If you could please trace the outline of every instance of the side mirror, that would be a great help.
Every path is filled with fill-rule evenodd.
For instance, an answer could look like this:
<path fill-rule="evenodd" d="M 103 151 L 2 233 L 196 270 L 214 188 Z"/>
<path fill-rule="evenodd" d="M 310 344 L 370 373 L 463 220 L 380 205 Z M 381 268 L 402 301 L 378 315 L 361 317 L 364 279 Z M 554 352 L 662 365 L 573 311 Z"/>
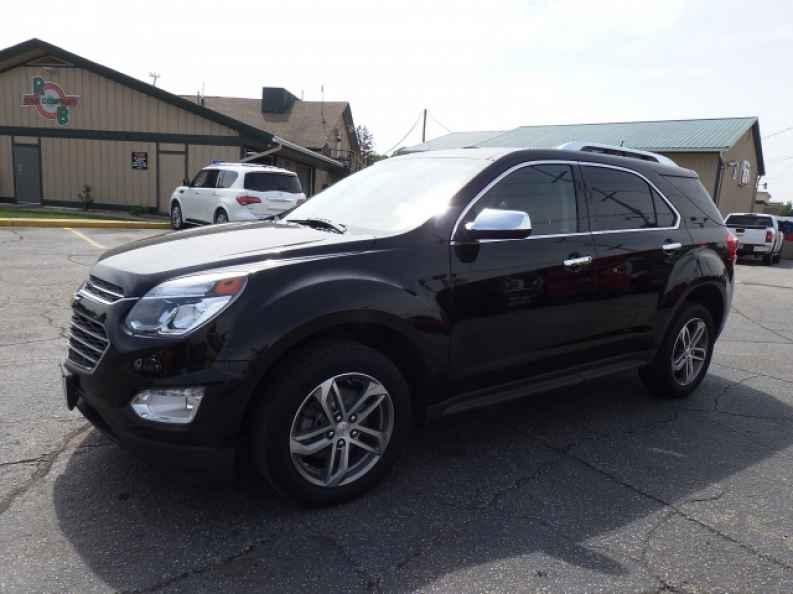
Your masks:
<path fill-rule="evenodd" d="M 522 211 L 504 210 L 487 208 L 482 210 L 472 222 L 467 223 L 465 227 L 470 238 L 475 239 L 521 239 L 529 236 L 532 231 L 531 221 L 529 215 Z"/>

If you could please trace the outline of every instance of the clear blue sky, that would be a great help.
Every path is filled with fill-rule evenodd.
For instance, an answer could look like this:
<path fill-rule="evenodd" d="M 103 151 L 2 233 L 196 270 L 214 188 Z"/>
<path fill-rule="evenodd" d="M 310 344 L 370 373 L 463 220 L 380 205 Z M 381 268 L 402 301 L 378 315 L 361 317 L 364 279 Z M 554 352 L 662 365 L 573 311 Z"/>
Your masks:
<path fill-rule="evenodd" d="M 408 131 L 424 106 L 442 124 L 452 130 L 507 129 L 518 125 L 758 115 L 763 135 L 793 126 L 793 108 L 790 61 L 793 56 L 793 3 L 788 0 L 623 2 L 593 1 L 475 2 L 438 0 L 431 2 L 326 1 L 252 2 L 120 2 L 104 0 L 41 6 L 16 1 L 4 7 L 0 46 L 8 46 L 31 37 L 40 38 L 144 80 L 152 70 L 162 75 L 158 86 L 177 93 L 193 93 L 204 84 L 207 94 L 259 97 L 261 85 L 284 86 L 307 99 L 319 99 L 323 83 L 327 100 L 350 100 L 356 122 L 366 124 L 374 134 L 380 151 L 388 150 Z M 775 200 L 793 200 L 793 157 L 793 130 L 764 141 L 769 188 Z M 431 120 L 427 136 L 440 136 L 446 130 Z M 420 142 L 418 126 L 404 144 Z"/>

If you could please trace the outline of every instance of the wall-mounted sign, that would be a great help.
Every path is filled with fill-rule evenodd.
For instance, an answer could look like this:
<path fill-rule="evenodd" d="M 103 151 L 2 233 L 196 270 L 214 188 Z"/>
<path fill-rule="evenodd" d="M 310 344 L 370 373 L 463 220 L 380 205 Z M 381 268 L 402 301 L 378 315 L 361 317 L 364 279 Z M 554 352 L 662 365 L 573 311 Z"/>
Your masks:
<path fill-rule="evenodd" d="M 132 169 L 144 170 L 148 170 L 148 152 L 131 152 L 131 165 Z"/>
<path fill-rule="evenodd" d="M 32 78 L 32 93 L 23 95 L 23 107 L 33 106 L 43 118 L 56 120 L 59 126 L 66 126 L 70 123 L 71 115 L 71 110 L 79 104 L 80 97 L 76 95 L 67 95 L 57 83 L 49 81 L 37 76 Z"/>

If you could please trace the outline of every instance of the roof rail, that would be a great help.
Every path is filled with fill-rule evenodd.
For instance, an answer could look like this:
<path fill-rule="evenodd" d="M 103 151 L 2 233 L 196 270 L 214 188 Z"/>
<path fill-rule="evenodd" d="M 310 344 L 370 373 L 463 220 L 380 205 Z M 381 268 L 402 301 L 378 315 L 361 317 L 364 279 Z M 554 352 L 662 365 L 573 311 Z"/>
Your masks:
<path fill-rule="evenodd" d="M 556 148 L 563 150 L 591 152 L 633 158 L 673 166 L 678 166 L 672 159 L 660 154 L 631 148 L 627 147 L 588 142 L 575 141 L 564 143 Z"/>

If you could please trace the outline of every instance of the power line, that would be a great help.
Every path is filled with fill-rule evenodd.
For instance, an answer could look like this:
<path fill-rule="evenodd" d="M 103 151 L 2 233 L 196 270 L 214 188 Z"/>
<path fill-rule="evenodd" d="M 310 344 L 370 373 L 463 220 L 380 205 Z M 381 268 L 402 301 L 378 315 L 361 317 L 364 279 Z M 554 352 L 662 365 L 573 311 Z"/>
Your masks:
<path fill-rule="evenodd" d="M 793 131 L 793 126 L 789 126 L 789 127 L 777 131 L 762 137 L 763 139 L 767 139 L 790 131 Z"/>
<path fill-rule="evenodd" d="M 429 115 L 430 119 L 449 133 L 453 133 L 451 132 L 453 131 L 439 121 L 433 116 L 431 112 L 429 112 Z"/>
<path fill-rule="evenodd" d="M 403 142 L 413 131 L 421 119 L 422 113 L 421 111 L 413 124 L 405 135 L 387 151 L 385 151 L 385 154 L 389 154 Z"/>

